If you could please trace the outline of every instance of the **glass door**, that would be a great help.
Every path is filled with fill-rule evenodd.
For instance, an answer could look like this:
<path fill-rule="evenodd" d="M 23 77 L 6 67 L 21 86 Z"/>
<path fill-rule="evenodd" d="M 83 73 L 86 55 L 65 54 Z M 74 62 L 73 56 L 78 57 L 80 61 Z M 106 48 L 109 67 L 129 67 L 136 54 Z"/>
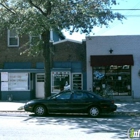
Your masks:
<path fill-rule="evenodd" d="M 55 71 L 51 72 L 51 92 L 53 93 L 57 93 L 63 90 L 66 90 L 71 89 L 70 72 L 68 71 Z"/>

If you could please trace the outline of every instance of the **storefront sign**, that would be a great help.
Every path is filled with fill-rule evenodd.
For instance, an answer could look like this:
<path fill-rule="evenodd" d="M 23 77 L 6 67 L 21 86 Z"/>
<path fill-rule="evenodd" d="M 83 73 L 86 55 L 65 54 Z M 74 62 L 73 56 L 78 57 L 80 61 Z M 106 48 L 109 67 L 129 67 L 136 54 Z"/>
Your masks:
<path fill-rule="evenodd" d="M 69 77 L 69 72 L 54 72 L 52 73 L 55 78 L 64 78 Z"/>

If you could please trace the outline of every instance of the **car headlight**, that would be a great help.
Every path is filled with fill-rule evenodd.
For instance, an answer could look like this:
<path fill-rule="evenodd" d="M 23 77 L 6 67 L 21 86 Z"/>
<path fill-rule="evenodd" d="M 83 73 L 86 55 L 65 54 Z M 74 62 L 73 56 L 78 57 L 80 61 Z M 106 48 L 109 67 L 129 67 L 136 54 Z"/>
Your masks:
<path fill-rule="evenodd" d="M 33 103 L 29 101 L 29 102 L 26 103 L 26 105 L 32 104 Z"/>

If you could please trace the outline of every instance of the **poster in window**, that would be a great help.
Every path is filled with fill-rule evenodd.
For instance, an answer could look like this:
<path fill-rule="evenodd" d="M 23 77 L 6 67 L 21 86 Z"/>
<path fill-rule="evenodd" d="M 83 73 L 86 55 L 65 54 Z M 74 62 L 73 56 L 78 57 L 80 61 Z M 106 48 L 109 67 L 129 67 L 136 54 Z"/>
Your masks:
<path fill-rule="evenodd" d="M 1 91 L 8 91 L 8 82 L 1 82 Z"/>
<path fill-rule="evenodd" d="M 8 89 L 11 90 L 28 90 L 28 73 L 9 73 L 9 81 L 8 85 L 9 85 Z"/>
<path fill-rule="evenodd" d="M 1 72 L 1 81 L 8 81 L 8 72 Z"/>

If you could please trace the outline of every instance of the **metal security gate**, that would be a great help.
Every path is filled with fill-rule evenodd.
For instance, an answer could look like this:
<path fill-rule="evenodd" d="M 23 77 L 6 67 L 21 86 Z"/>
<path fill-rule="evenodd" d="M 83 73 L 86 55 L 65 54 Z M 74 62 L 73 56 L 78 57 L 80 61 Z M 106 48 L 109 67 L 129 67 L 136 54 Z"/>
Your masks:
<path fill-rule="evenodd" d="M 44 90 L 44 74 L 42 73 L 38 74 L 36 74 L 36 98 L 44 98 L 45 97 Z"/>

